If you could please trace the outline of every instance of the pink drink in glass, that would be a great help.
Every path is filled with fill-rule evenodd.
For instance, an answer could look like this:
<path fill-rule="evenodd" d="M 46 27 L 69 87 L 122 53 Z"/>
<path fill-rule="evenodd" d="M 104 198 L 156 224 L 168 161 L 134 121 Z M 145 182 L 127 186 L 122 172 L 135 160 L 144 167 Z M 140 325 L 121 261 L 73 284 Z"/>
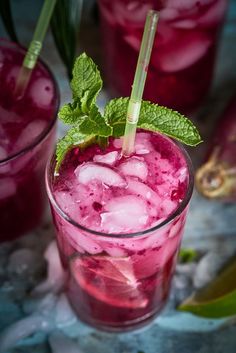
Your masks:
<path fill-rule="evenodd" d="M 227 0 L 141 0 L 118 0 L 114 1 L 106 0 L 99 0 L 100 14 L 105 63 L 104 68 L 107 79 L 107 83 L 113 95 L 129 96 L 133 79 L 142 36 L 143 28 L 147 11 L 152 8 L 160 11 L 160 18 L 158 23 L 157 32 L 148 73 L 147 82 L 144 92 L 144 98 L 157 103 L 185 113 L 191 112 L 199 106 L 208 91 L 212 77 L 219 32 L 222 26 L 227 5 Z"/>
<path fill-rule="evenodd" d="M 51 204 L 52 212 L 57 234 L 57 239 L 62 262 L 68 274 L 66 288 L 70 301 L 81 319 L 99 328 L 114 331 L 129 329 L 146 322 L 152 318 L 161 310 L 167 299 L 185 222 L 187 207 L 192 191 L 193 183 L 191 171 L 191 164 L 185 152 L 169 138 L 150 132 L 139 131 L 136 136 L 135 153 L 129 158 L 120 157 L 122 139 L 112 139 L 104 152 L 96 144 L 83 151 L 76 148 L 69 152 L 61 167 L 59 176 L 54 176 L 55 159 L 51 161 L 47 171 L 47 189 Z"/>
<path fill-rule="evenodd" d="M 25 54 L 25 50 L 17 45 L 6 40 L 0 40 L 0 80 L 1 84 L 0 99 L 0 241 L 5 241 L 10 240 L 30 230 L 38 224 L 42 217 L 45 206 L 46 196 L 43 178 L 46 162 L 49 155 L 53 148 L 55 137 L 55 123 L 59 100 L 56 82 L 48 68 L 40 61 L 38 63 L 32 74 L 29 84 L 22 99 L 17 99 L 14 95 L 14 89 L 17 76 Z"/>

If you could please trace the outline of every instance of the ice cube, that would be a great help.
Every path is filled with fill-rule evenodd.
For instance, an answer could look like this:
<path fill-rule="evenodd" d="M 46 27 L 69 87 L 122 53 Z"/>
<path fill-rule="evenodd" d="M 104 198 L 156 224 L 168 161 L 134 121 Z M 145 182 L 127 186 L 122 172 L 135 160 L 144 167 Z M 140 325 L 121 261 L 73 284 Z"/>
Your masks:
<path fill-rule="evenodd" d="M 181 19 L 183 20 L 176 21 L 172 23 L 171 22 L 171 26 L 175 28 L 186 29 L 192 29 L 196 27 L 197 25 L 197 21 L 196 21 L 189 19 Z"/>
<path fill-rule="evenodd" d="M 15 346 L 19 341 L 32 335 L 36 333 L 44 331 L 49 332 L 52 328 L 52 322 L 41 315 L 37 314 L 38 315 L 33 315 L 25 318 L 13 324 L 0 334 L 0 352 L 5 352 L 9 350 Z"/>
<path fill-rule="evenodd" d="M 125 176 L 132 176 L 137 177 L 143 181 L 144 181 L 147 179 L 148 173 L 148 169 L 146 163 L 140 159 L 136 157 L 131 157 L 126 161 L 121 164 L 120 164 L 119 168 Z"/>
<path fill-rule="evenodd" d="M 24 279 L 28 281 L 32 281 L 37 274 L 38 274 L 42 271 L 43 265 L 43 261 L 42 261 L 40 256 L 37 252 L 30 249 L 25 248 L 21 248 L 16 250 L 10 255 L 8 262 L 8 266 L 7 271 L 9 276 L 14 278 L 20 278 Z"/>
<path fill-rule="evenodd" d="M 176 210 L 177 206 L 177 202 L 173 201 L 169 199 L 166 199 L 162 201 L 160 207 L 164 217 L 168 217 L 170 215 Z"/>
<path fill-rule="evenodd" d="M 125 257 L 126 255 L 126 251 L 121 247 L 117 244 L 117 245 L 114 243 L 109 243 L 105 241 L 101 245 L 104 250 L 108 254 L 112 257 Z"/>
<path fill-rule="evenodd" d="M 72 309 L 70 304 L 65 294 L 61 294 L 57 302 L 55 310 L 55 323 L 57 328 L 63 328 L 67 326 L 69 326 L 77 322 L 77 319 L 75 314 Z"/>
<path fill-rule="evenodd" d="M 44 108 L 50 107 L 52 103 L 54 95 L 54 93 L 53 82 L 47 78 L 40 77 L 31 84 L 30 91 L 29 93 L 31 98 L 35 104 L 39 107 Z"/>
<path fill-rule="evenodd" d="M 75 218 L 77 215 L 78 217 L 78 205 L 76 202 L 76 196 L 74 195 L 72 196 L 70 192 L 64 191 L 56 191 L 54 194 L 55 199 L 64 212 L 72 218 Z"/>
<path fill-rule="evenodd" d="M 102 163 L 110 165 L 114 165 L 117 160 L 119 155 L 118 152 L 119 151 L 113 151 L 103 155 L 96 155 L 93 157 L 93 161 L 96 162 Z"/>
<path fill-rule="evenodd" d="M 140 48 L 141 40 L 142 39 L 134 35 L 124 35 L 123 40 L 124 38 L 124 41 L 136 51 L 138 51 Z"/>
<path fill-rule="evenodd" d="M 146 202 L 142 199 L 136 196 L 132 195 L 127 195 L 125 196 L 117 197 L 111 200 L 105 205 L 105 210 L 108 211 L 101 214 L 101 224 L 103 229 L 108 232 L 119 232 L 134 231 L 141 228 L 142 229 L 146 224 L 148 220 L 147 207 Z"/>
<path fill-rule="evenodd" d="M 160 11 L 160 20 L 168 21 L 169 20 L 171 21 L 177 18 L 178 18 L 179 14 L 178 10 L 177 10 L 173 8 L 165 8 Z"/>
<path fill-rule="evenodd" d="M 68 241 L 71 243 L 72 247 L 76 249 L 79 253 L 83 253 L 85 251 L 89 253 L 90 254 L 96 254 L 102 252 L 103 250 L 99 244 L 93 239 L 92 235 L 88 234 L 87 234 L 81 230 L 78 229 L 72 225 L 67 225 L 64 229 L 64 231 L 68 238 Z"/>
<path fill-rule="evenodd" d="M 212 42 L 210 37 L 205 33 L 197 31 L 188 32 L 181 36 L 175 36 L 167 45 L 162 47 L 160 51 L 158 51 L 158 56 L 156 61 L 162 71 L 173 72 L 183 70 L 187 68 L 195 63 L 202 58 L 209 48 Z"/>
<path fill-rule="evenodd" d="M 177 171 L 175 176 L 177 176 L 175 177 L 179 179 L 178 180 L 182 183 L 186 180 L 188 173 L 188 171 L 186 167 L 183 167 L 181 168 Z"/>
<path fill-rule="evenodd" d="M 48 264 L 47 276 L 46 280 L 35 287 L 32 293 L 35 294 L 40 294 L 45 293 L 51 291 L 55 293 L 59 292 L 63 287 L 66 279 L 66 275 L 63 268 L 62 267 L 61 262 L 59 256 L 58 249 L 55 241 L 52 241 L 48 246 L 45 252 L 44 256 Z"/>
<path fill-rule="evenodd" d="M 203 256 L 197 265 L 197 266 L 193 280 L 195 289 L 196 288 L 200 288 L 204 286 L 209 282 L 214 279 L 219 271 L 222 267 L 229 259 L 232 254 L 230 250 L 228 254 L 228 252 L 218 251 L 210 251 L 205 255 Z"/>
<path fill-rule="evenodd" d="M 212 2 L 212 4 L 205 13 L 204 11 L 203 14 L 198 20 L 198 25 L 206 27 L 210 27 L 221 22 L 224 18 L 224 14 L 227 7 L 227 1 L 223 0 L 219 0 Z"/>
<path fill-rule="evenodd" d="M 5 163 L 0 163 L 0 174 L 4 174 L 8 172 L 9 172 L 10 168 L 10 164 L 7 162 Z M 8 154 L 6 149 L 1 146 L 0 147 L 0 161 L 5 159 L 6 157 L 7 159 Z"/>
<path fill-rule="evenodd" d="M 73 340 L 64 334 L 60 331 L 56 331 L 52 333 L 51 333 L 49 337 L 49 342 L 52 352 L 53 353 L 82 353 L 82 352 L 78 346 L 78 344 Z"/>
<path fill-rule="evenodd" d="M 181 11 L 193 9 L 195 8 L 198 9 L 198 7 L 210 4 L 211 3 L 216 0 L 167 0 L 165 5 L 167 8 L 171 8 L 180 10 Z"/>
<path fill-rule="evenodd" d="M 0 200 L 2 200 L 11 197 L 16 194 L 17 190 L 17 187 L 13 179 L 9 177 L 5 177 L 0 179 Z"/>
<path fill-rule="evenodd" d="M 30 144 L 38 137 L 39 137 L 44 130 L 47 124 L 47 122 L 43 120 L 35 120 L 28 124 L 21 133 L 16 142 L 14 147 L 14 151 L 19 151 L 24 148 L 28 146 Z"/>
<path fill-rule="evenodd" d="M 141 196 L 146 200 L 158 207 L 162 200 L 160 197 L 152 188 L 145 184 L 141 182 L 134 180 L 131 178 L 129 178 L 128 181 L 128 187 L 127 189 L 133 193 Z"/>
<path fill-rule="evenodd" d="M 124 179 L 116 172 L 112 169 L 95 163 L 87 163 L 79 166 L 75 169 L 75 174 L 78 179 L 79 182 L 83 184 L 87 184 L 94 180 L 95 180 L 110 186 L 122 187 L 126 187 L 126 183 Z"/>

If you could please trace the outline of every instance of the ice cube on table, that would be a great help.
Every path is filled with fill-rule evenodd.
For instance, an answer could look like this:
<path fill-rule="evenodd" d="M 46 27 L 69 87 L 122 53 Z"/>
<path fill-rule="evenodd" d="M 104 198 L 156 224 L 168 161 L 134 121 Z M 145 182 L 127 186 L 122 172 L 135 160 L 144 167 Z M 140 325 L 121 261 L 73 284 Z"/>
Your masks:
<path fill-rule="evenodd" d="M 93 161 L 96 162 L 102 163 L 110 165 L 114 165 L 117 160 L 119 156 L 118 151 L 113 151 L 108 153 L 107 153 L 103 155 L 96 155 L 93 157 Z"/>
<path fill-rule="evenodd" d="M 166 45 L 162 47 L 158 54 L 156 62 L 160 67 L 161 70 L 167 72 L 173 72 L 183 70 L 194 64 L 203 57 L 209 48 L 212 43 L 211 38 L 205 33 L 197 31 L 191 31 L 181 36 L 175 35 Z"/>
<path fill-rule="evenodd" d="M 17 188 L 16 184 L 12 178 L 8 177 L 3 177 L 5 178 L 0 178 L 0 200 L 6 199 L 13 196 L 17 192 Z"/>
<path fill-rule="evenodd" d="M 144 227 L 147 223 L 148 219 L 147 207 L 146 202 L 142 199 L 136 196 L 132 195 L 125 195 L 127 196 L 116 197 L 106 203 L 105 208 L 106 212 L 102 213 L 101 216 L 102 221 L 101 222 L 102 228 L 107 232 L 121 232 L 134 231 Z"/>
<path fill-rule="evenodd" d="M 30 122 L 24 129 L 19 136 L 14 146 L 14 152 L 17 152 L 31 144 L 37 137 L 39 137 L 46 127 L 47 123 L 46 121 L 42 120 L 35 120 L 31 122 Z"/>
<path fill-rule="evenodd" d="M 51 333 L 49 337 L 49 343 L 52 350 L 52 353 L 82 353 L 82 352 L 78 346 L 78 344 L 73 340 L 64 334 L 60 331 L 56 331 L 52 333 Z"/>
<path fill-rule="evenodd" d="M 136 157 L 131 157 L 121 164 L 119 166 L 119 170 L 126 176 L 130 176 L 137 177 L 143 181 L 146 181 L 148 174 L 148 169 L 146 163 L 140 159 Z"/>
<path fill-rule="evenodd" d="M 58 299 L 55 310 L 55 324 L 57 328 L 63 328 L 71 325 L 77 322 L 77 318 L 65 294 L 62 293 Z"/>
<path fill-rule="evenodd" d="M 52 241 L 48 246 L 45 252 L 44 256 L 48 264 L 47 276 L 46 280 L 35 287 L 32 293 L 35 294 L 40 294 L 45 293 L 51 291 L 55 293 L 59 292 L 63 287 L 66 279 L 66 275 L 61 263 L 59 256 L 57 245 L 56 246 L 56 241 Z"/>
<path fill-rule="evenodd" d="M 54 93 L 53 82 L 50 80 L 46 78 L 41 77 L 37 79 L 31 84 L 31 85 L 29 93 L 31 98 L 33 101 L 38 107 L 45 108 L 49 107 L 52 103 L 53 97 L 54 97 Z"/>
<path fill-rule="evenodd" d="M 18 321 L 10 326 L 0 334 L 0 352 L 3 353 L 9 350 L 15 346 L 19 341 L 41 331 L 47 332 L 51 330 L 53 326 L 52 322 L 46 318 L 38 314 L 30 316 Z"/>
<path fill-rule="evenodd" d="M 25 280 L 30 280 L 32 276 L 36 275 L 42 268 L 43 261 L 41 260 L 40 256 L 37 252 L 30 249 L 25 248 L 21 248 L 16 250 L 9 256 L 7 271 L 9 276 L 18 277 L 25 277 Z"/>
<path fill-rule="evenodd" d="M 79 166 L 75 169 L 75 174 L 79 182 L 83 184 L 87 184 L 94 180 L 95 180 L 101 183 L 111 186 L 121 187 L 125 187 L 126 186 L 126 182 L 119 174 L 109 167 L 106 167 L 102 165 L 95 163 L 87 163 Z"/>

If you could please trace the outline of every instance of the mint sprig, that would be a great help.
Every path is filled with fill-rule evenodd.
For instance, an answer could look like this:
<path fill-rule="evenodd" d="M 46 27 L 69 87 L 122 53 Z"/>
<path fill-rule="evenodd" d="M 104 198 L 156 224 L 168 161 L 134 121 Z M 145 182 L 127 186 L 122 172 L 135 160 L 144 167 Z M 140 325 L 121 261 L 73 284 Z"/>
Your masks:
<path fill-rule="evenodd" d="M 56 168 L 56 172 L 58 172 L 60 165 L 64 158 L 67 152 L 75 146 L 84 147 L 92 143 L 97 143 L 104 147 L 109 136 L 119 137 L 124 135 L 128 102 L 128 98 L 118 98 L 112 100 L 106 105 L 103 116 L 100 112 L 96 104 L 97 97 L 102 87 L 102 79 L 99 71 L 93 60 L 84 53 L 75 60 L 73 72 L 73 78 L 71 82 L 71 86 L 73 99 L 71 103 L 65 105 L 60 109 L 59 116 L 62 121 L 67 124 L 72 125 L 72 127 L 62 139 L 58 141 L 56 152 L 57 163 Z M 190 120 L 179 113 L 172 110 L 147 101 L 142 101 L 142 104 L 138 123 L 138 127 L 143 129 L 162 133 L 178 140 L 187 145 L 195 146 L 202 141 L 197 129 Z"/>

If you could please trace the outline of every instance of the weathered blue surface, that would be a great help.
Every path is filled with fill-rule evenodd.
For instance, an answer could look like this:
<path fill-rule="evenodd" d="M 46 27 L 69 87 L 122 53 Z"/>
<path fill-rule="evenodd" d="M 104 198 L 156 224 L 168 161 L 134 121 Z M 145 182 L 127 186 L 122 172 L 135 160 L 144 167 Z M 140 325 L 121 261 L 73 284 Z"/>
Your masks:
<path fill-rule="evenodd" d="M 86 353 L 136 353 L 141 350 L 147 353 L 235 353 L 236 349 L 236 326 L 228 324 L 225 320 L 209 320 L 198 318 L 190 314 L 174 311 L 171 301 L 160 317 L 150 326 L 137 332 L 117 335 L 99 332 L 78 322 L 71 326 L 65 333 L 74 338 L 80 348 Z M 210 202 L 195 193 L 192 202 L 185 232 L 184 244 L 200 249 L 211 249 L 236 247 L 236 205 L 222 204 L 215 202 Z M 226 25 L 224 29 L 218 56 L 215 78 L 211 94 L 209 98 L 210 103 L 208 110 L 218 114 L 218 109 L 226 100 L 236 87 L 236 72 L 235 68 L 236 58 L 236 0 L 231 0 Z M 13 302 L 6 289 L 0 292 L 0 331 L 23 316 L 21 302 Z M 15 15 L 19 24 L 19 33 L 26 43 L 32 29 L 34 21 L 28 17 L 27 26 L 24 26 L 25 17 L 37 11 L 39 5 L 37 1 L 23 0 L 19 1 L 12 1 L 15 7 Z M 62 97 L 62 102 L 66 101 L 70 95 L 65 73 L 56 53 L 51 51 L 52 40 L 49 35 L 45 44 L 44 55 L 59 81 Z M 31 352 L 38 353 L 51 353 L 45 334 L 40 333 L 20 342 L 17 347 L 10 352 L 25 353 Z M 105 92 L 101 100 L 101 106 L 106 98 Z M 0 33 L 4 32 L 0 23 Z M 26 4 L 29 9 L 25 12 Z M 201 150 L 197 154 L 201 154 Z"/>

